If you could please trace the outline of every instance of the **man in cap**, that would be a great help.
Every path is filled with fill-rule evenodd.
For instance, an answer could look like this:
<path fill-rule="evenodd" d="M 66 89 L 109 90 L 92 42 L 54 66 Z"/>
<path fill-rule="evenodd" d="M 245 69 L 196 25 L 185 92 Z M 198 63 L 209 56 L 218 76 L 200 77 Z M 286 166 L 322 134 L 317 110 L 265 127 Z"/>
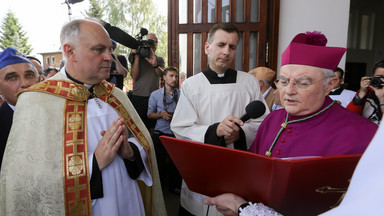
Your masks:
<path fill-rule="evenodd" d="M 151 159 L 154 155 L 152 142 L 149 134 L 124 92 L 105 80 L 110 75 L 112 45 L 108 34 L 100 24 L 90 20 L 79 19 L 70 22 L 63 26 L 60 37 L 62 51 L 66 61 L 64 68 L 52 78 L 31 87 L 20 94 L 11 131 L 9 137 L 0 176 L 0 215 L 137 215 L 152 214 L 166 215 L 158 176 L 156 160 Z M 149 211 L 145 213 L 143 201 L 137 180 L 143 181 L 153 191 L 144 191 L 153 196 L 147 202 Z M 157 207 L 151 209 L 152 204 Z"/>
<path fill-rule="evenodd" d="M 267 116 L 260 126 L 254 142 L 249 150 L 252 152 L 270 157 L 281 158 L 305 156 L 326 156 L 356 154 L 362 154 L 368 145 L 377 130 L 377 126 L 373 123 L 352 112 L 347 110 L 327 96 L 337 82 L 334 72 L 346 49 L 337 47 L 326 47 L 327 40 L 325 36 L 318 31 L 297 34 L 282 55 L 282 65 L 277 84 L 281 101 L 285 108 L 273 112 Z M 233 194 L 226 194 L 204 200 L 208 204 L 215 205 L 223 212 L 237 212 L 240 206 L 242 212 L 247 203 L 243 198 Z M 252 204 L 249 208 L 256 208 Z"/>
<path fill-rule="evenodd" d="M 39 76 L 36 69 L 32 63 L 22 54 L 12 47 L 7 47 L 4 51 L 0 53 L 0 94 L 5 102 L 0 106 L 0 169 L 1 165 L 4 151 L 8 137 L 12 124 L 14 110 L 17 102 L 17 93 L 30 86 L 38 82 L 38 78 Z"/>
<path fill-rule="evenodd" d="M 260 89 L 266 102 L 269 109 L 271 112 L 274 101 L 274 93 L 275 89 L 272 86 L 273 81 L 276 75 L 276 72 L 266 67 L 258 67 L 254 69 L 248 72 L 248 73 L 253 75 L 258 81 L 259 83 Z"/>

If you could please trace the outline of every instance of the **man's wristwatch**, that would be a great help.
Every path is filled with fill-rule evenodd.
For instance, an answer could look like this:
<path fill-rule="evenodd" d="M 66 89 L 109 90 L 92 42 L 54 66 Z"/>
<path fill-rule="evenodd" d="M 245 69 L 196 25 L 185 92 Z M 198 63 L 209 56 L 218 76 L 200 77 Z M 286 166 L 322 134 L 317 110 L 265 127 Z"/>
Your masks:
<path fill-rule="evenodd" d="M 246 203 L 241 204 L 239 208 L 238 209 L 238 215 L 240 215 L 241 211 L 241 210 L 245 208 L 251 204 L 250 202 L 246 202 Z"/>
<path fill-rule="evenodd" d="M 153 68 L 155 68 L 155 69 L 159 67 L 158 63 L 155 67 L 154 65 Z"/>

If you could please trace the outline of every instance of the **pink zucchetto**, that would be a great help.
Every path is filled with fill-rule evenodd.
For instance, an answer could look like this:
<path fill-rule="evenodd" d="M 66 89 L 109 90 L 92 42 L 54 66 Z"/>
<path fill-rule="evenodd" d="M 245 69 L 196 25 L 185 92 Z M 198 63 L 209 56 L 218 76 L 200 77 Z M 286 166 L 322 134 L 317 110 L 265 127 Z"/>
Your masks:
<path fill-rule="evenodd" d="M 293 64 L 313 66 L 328 69 L 335 70 L 344 54 L 347 49 L 340 47 L 326 47 L 327 39 L 324 34 L 318 31 L 311 32 L 301 33 L 295 36 L 291 42 L 282 55 L 282 62 L 281 66 L 289 64 Z"/>

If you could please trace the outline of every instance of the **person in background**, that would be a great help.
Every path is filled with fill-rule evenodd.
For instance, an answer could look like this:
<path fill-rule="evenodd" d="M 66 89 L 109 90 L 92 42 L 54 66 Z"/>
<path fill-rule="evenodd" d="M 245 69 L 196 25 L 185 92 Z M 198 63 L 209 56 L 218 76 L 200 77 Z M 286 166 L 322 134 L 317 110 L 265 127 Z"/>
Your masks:
<path fill-rule="evenodd" d="M 384 59 L 379 61 L 374 65 L 373 72 L 374 76 L 365 76 L 361 78 L 360 88 L 352 100 L 347 107 L 347 109 L 359 114 L 378 125 L 383 118 L 384 106 Z"/>
<path fill-rule="evenodd" d="M 175 137 L 170 128 L 170 123 L 180 95 L 180 91 L 177 87 L 178 81 L 178 70 L 174 67 L 166 67 L 163 73 L 164 87 L 161 88 L 151 93 L 148 106 L 148 118 L 157 120 L 152 138 L 153 138 L 159 169 L 162 185 L 167 185 L 170 192 L 178 194 L 180 193 L 181 183 L 181 177 L 179 173 L 168 154 L 161 142 L 159 138 L 161 136 L 166 136 Z"/>
<path fill-rule="evenodd" d="M 261 101 L 265 104 L 260 88 L 256 79 L 251 75 L 241 71 L 237 71 L 230 68 L 231 63 L 234 59 L 239 40 L 239 30 L 231 23 L 220 23 L 213 26 L 209 32 L 207 41 L 205 44 L 205 52 L 208 56 L 208 60 L 209 64 L 206 70 L 185 80 L 182 85 L 180 99 L 171 122 L 171 129 L 177 138 L 189 140 L 243 150 L 247 150 L 249 146 L 253 141 L 256 133 L 261 122 L 269 112 L 268 109 L 260 118 L 254 119 L 244 122 L 239 119 L 245 112 L 245 107 L 251 102 L 255 100 Z M 203 195 L 191 191 L 183 181 L 182 186 L 180 215 L 216 215 L 218 214 L 215 208 L 209 208 L 203 202 Z"/>
<path fill-rule="evenodd" d="M 280 158 L 307 156 L 329 156 L 355 154 L 362 154 L 370 142 L 377 130 L 377 125 L 348 110 L 329 98 L 328 94 L 338 82 L 334 72 L 346 49 L 338 47 L 326 47 L 327 38 L 318 31 L 297 34 L 293 39 L 282 55 L 282 65 L 277 84 L 282 104 L 285 108 L 270 113 L 261 124 L 255 139 L 249 151 L 269 157 Z M 216 205 L 220 212 L 230 215 L 245 212 L 252 212 L 254 216 L 260 214 L 266 209 L 258 203 L 255 205 L 234 194 L 228 193 L 205 199 L 205 204 Z M 271 215 L 275 215 L 272 209 L 267 209 Z"/>
<path fill-rule="evenodd" d="M 62 26 L 60 37 L 61 47 L 66 63 L 64 67 L 55 77 L 30 87 L 20 94 L 15 111 L 13 124 L 6 147 L 0 178 L 0 215 L 109 215 L 145 215 L 143 200 L 147 202 L 148 214 L 166 215 L 156 164 L 152 141 L 148 132 L 124 92 L 105 80 L 110 74 L 112 46 L 109 35 L 98 22 L 86 19 L 76 19 Z M 142 197 L 138 184 L 139 180 L 143 182 L 143 194 L 150 193 L 151 197 Z"/>
<path fill-rule="evenodd" d="M 38 81 L 42 81 L 46 79 L 45 78 L 43 71 L 42 65 L 40 60 L 35 57 L 31 56 L 28 56 L 26 57 L 30 60 L 37 70 L 40 77 L 40 80 Z"/>
<path fill-rule="evenodd" d="M 272 107 L 274 103 L 274 93 L 275 89 L 271 86 L 275 78 L 276 74 L 276 72 L 266 67 L 258 67 L 248 72 L 249 73 L 253 75 L 258 81 L 259 83 L 260 89 L 267 104 L 270 111 L 272 110 Z"/>
<path fill-rule="evenodd" d="M 114 68 L 112 65 L 111 69 L 111 73 L 114 74 L 119 74 L 123 76 L 124 79 L 127 76 L 128 72 L 128 63 L 126 57 L 123 55 L 117 54 L 114 52 L 113 53 L 113 56 L 115 64 Z M 115 51 L 117 47 L 117 43 L 113 40 L 111 40 L 113 47 L 113 51 L 114 51 Z"/>
<path fill-rule="evenodd" d="M 277 89 L 273 92 L 274 98 L 274 102 L 272 106 L 271 111 L 272 111 L 284 108 L 282 105 L 281 101 L 280 100 L 279 90 Z M 278 83 L 278 80 L 276 80 L 275 83 Z"/>
<path fill-rule="evenodd" d="M 179 83 L 180 89 L 182 84 L 186 78 L 186 73 L 184 72 L 180 72 L 179 77 Z"/>
<path fill-rule="evenodd" d="M 117 45 L 117 43 L 113 40 L 111 40 L 113 47 L 113 52 L 112 54 L 113 60 L 110 71 L 110 75 L 108 79 L 105 79 L 109 82 L 113 83 L 117 87 L 121 89 L 123 89 L 124 85 L 124 80 L 128 73 L 128 68 L 127 61 L 125 57 L 126 56 L 116 54 L 115 52 Z"/>
<path fill-rule="evenodd" d="M 356 93 L 356 92 L 349 90 L 345 89 L 341 86 L 344 82 L 344 77 L 345 75 L 344 70 L 338 67 L 337 67 L 335 71 L 335 74 L 338 79 L 338 81 L 336 85 L 329 94 L 330 98 L 334 100 L 340 101 L 340 102 L 343 107 L 347 107 L 348 105 L 352 100 Z"/>
<path fill-rule="evenodd" d="M 58 69 L 54 67 L 48 67 L 44 70 L 44 74 L 43 72 L 45 79 L 49 79 L 51 77 L 55 75 L 59 72 L 59 69 Z"/>
<path fill-rule="evenodd" d="M 65 59 L 62 59 L 60 63 L 59 72 L 65 65 Z"/>
<path fill-rule="evenodd" d="M 39 76 L 37 71 L 32 62 L 27 59 L 24 55 L 11 47 L 7 47 L 4 51 L 0 53 L 0 93 L 1 97 L 4 101 L 0 107 L 0 167 L 1 169 L 2 160 L 7 141 L 12 124 L 14 111 L 17 101 L 18 101 L 17 94 L 23 90 L 39 82 Z"/>
<path fill-rule="evenodd" d="M 152 131 L 156 124 L 155 120 L 149 120 L 147 114 L 149 97 L 151 93 L 159 88 L 159 79 L 162 75 L 165 64 L 163 57 L 155 55 L 158 45 L 158 39 L 155 33 L 149 33 L 146 38 L 154 41 L 154 43 L 150 45 L 151 55 L 150 53 L 150 58 L 145 58 L 137 53 L 136 54 L 137 50 L 133 49 L 129 57 L 129 61 L 131 64 L 131 76 L 133 80 L 133 89 L 130 96 L 131 101 L 139 115 L 148 129 Z"/>

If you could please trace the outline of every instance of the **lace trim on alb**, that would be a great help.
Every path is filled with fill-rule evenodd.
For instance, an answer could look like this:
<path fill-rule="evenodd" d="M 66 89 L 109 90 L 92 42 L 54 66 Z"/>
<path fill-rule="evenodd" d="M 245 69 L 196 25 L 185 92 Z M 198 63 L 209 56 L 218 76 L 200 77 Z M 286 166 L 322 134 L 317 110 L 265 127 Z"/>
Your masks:
<path fill-rule="evenodd" d="M 249 205 L 244 208 L 239 208 L 240 213 L 239 216 L 281 216 L 283 215 L 266 206 L 261 203 L 253 203 L 249 202 Z"/>

